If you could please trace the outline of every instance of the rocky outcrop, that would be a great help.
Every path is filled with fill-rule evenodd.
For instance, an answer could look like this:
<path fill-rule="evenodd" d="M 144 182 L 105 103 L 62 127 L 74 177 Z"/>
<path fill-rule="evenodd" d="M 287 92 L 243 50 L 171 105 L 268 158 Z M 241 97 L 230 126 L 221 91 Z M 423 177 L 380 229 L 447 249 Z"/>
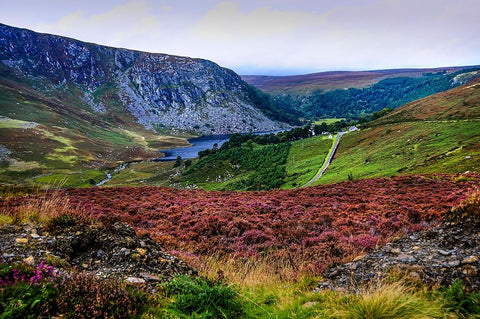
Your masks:
<path fill-rule="evenodd" d="M 197 273 L 181 260 L 162 251 L 159 245 L 147 235 L 138 237 L 131 226 L 118 222 L 108 227 L 96 225 L 77 225 L 57 228 L 53 230 L 47 231 L 44 226 L 38 224 L 8 225 L 0 228 L 0 244 L 1 250 L 0 261 L 23 261 L 32 265 L 44 260 L 58 268 L 67 270 L 75 268 L 93 273 L 101 277 L 116 277 L 134 284 L 144 284 L 151 285 L 168 280 L 179 274 L 192 275 Z"/>
<path fill-rule="evenodd" d="M 466 204 L 456 208 L 447 214 L 444 223 L 437 227 L 397 239 L 383 247 L 363 256 L 358 256 L 351 262 L 331 268 L 325 275 L 325 281 L 320 283 L 318 289 L 327 289 L 353 291 L 384 279 L 388 277 L 423 283 L 429 286 L 449 286 L 457 279 L 461 279 L 468 290 L 480 290 L 480 193 L 475 193 Z"/>
<path fill-rule="evenodd" d="M 19 76 L 40 80 L 46 79 L 54 85 L 58 91 L 73 85 L 83 91 L 83 102 L 90 107 L 92 112 L 106 112 L 109 108 L 119 104 L 147 128 L 168 127 L 195 131 L 206 134 L 275 130 L 286 126 L 268 119 L 255 105 L 256 101 L 246 83 L 233 71 L 220 67 L 211 61 L 107 47 L 58 36 L 37 33 L 0 24 L 0 61 L 7 67 L 15 71 Z"/>

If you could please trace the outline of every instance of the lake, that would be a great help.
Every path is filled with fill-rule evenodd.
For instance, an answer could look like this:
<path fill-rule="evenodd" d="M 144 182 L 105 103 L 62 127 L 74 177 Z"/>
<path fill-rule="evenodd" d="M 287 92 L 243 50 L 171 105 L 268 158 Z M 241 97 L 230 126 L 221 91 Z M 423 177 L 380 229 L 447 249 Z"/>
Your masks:
<path fill-rule="evenodd" d="M 198 157 L 198 152 L 207 149 L 212 149 L 214 144 L 217 143 L 220 149 L 221 145 L 230 139 L 231 134 L 226 134 L 224 135 L 219 135 L 205 136 L 191 139 L 187 140 L 193 145 L 191 146 L 161 150 L 158 152 L 164 153 L 166 157 L 158 158 L 157 161 L 169 161 L 176 160 L 177 156 L 181 156 L 182 159 L 190 159 Z M 276 130 L 278 131 L 262 132 L 256 132 L 251 134 L 257 135 L 274 133 L 275 134 L 285 130 Z"/>
<path fill-rule="evenodd" d="M 198 152 L 207 149 L 212 149 L 214 144 L 217 143 L 219 148 L 224 142 L 228 141 L 231 135 L 213 135 L 211 136 L 205 136 L 191 139 L 187 140 L 193 145 L 185 147 L 160 150 L 160 152 L 165 154 L 165 157 L 159 158 L 156 160 L 161 161 L 169 161 L 176 160 L 177 156 L 181 156 L 182 159 L 190 159 L 198 157 Z"/>

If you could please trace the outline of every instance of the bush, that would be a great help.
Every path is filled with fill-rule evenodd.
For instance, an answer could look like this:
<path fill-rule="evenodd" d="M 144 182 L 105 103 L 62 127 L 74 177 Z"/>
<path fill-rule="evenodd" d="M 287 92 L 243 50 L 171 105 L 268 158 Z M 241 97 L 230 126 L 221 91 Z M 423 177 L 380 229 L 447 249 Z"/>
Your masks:
<path fill-rule="evenodd" d="M 443 297 L 445 310 L 446 309 L 452 312 L 459 313 L 463 315 L 471 314 L 480 315 L 480 293 L 469 293 L 464 290 L 462 281 L 458 279 L 449 286 L 449 287 L 442 290 L 441 295 Z"/>
<path fill-rule="evenodd" d="M 242 318 L 244 315 L 239 296 L 236 290 L 229 286 L 202 278 L 198 277 L 194 279 L 184 276 L 179 276 L 163 286 L 166 297 L 173 300 L 166 307 L 167 314 L 177 318 L 186 318 L 191 316 L 197 318 Z"/>
<path fill-rule="evenodd" d="M 149 302 L 148 294 L 139 289 L 130 287 L 123 283 L 109 279 L 101 279 L 95 276 L 84 273 L 74 273 L 70 275 L 57 275 L 53 268 L 41 262 L 36 268 L 28 265 L 8 263 L 0 264 L 0 319 L 13 318 L 29 318 L 46 317 L 61 314 L 68 318 L 126 318 L 139 317 L 144 311 Z"/>
<path fill-rule="evenodd" d="M 7 263 L 0 264 L 0 318 L 35 318 L 39 316 L 56 313 L 56 305 L 53 301 L 57 299 L 59 292 L 57 285 L 58 281 L 53 271 L 53 267 L 48 267 L 42 262 L 36 268 L 26 265 Z"/>

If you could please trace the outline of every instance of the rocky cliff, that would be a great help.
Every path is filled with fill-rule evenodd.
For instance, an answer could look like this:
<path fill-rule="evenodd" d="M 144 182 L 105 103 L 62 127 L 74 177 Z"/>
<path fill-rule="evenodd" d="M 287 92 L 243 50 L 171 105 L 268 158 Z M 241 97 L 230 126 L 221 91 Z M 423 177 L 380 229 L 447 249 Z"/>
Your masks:
<path fill-rule="evenodd" d="M 156 128 L 163 127 L 190 130 L 206 134 L 274 130 L 286 126 L 269 119 L 258 107 L 258 98 L 248 86 L 237 74 L 210 61 L 162 54 L 156 54 L 108 47 L 53 35 L 44 34 L 0 24 L 0 66 L 9 72 L 1 72 L 4 76 L 13 70 L 17 77 L 45 92 L 62 92 L 66 90 L 75 91 L 77 96 L 92 113 L 108 113 L 109 109 L 116 108 L 133 115 L 137 122 L 148 128 Z M 66 94 L 54 94 L 57 98 Z"/>

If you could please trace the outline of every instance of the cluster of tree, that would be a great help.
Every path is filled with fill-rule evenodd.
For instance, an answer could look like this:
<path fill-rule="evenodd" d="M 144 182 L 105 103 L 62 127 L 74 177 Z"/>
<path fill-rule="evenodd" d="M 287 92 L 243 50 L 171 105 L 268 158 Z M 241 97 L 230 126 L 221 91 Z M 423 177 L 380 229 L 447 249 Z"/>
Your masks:
<path fill-rule="evenodd" d="M 298 101 L 293 97 L 287 95 L 285 96 L 276 96 L 265 93 L 251 85 L 247 84 L 247 88 L 248 94 L 254 105 L 261 110 L 265 115 L 271 119 L 287 123 L 293 125 L 299 125 L 303 113 L 298 108 Z"/>
<path fill-rule="evenodd" d="M 196 172 L 213 163 L 230 162 L 235 168 L 235 175 L 247 175 L 230 187 L 234 189 L 257 190 L 270 190 L 278 187 L 283 184 L 283 179 L 286 173 L 285 166 L 289 151 L 290 143 L 281 143 L 268 145 L 256 146 L 253 141 L 250 139 L 238 145 L 225 147 L 214 150 L 209 150 L 209 156 L 205 156 L 185 170 L 184 175 L 188 180 L 188 175 Z M 237 143 L 236 137 L 234 137 L 232 142 Z"/>

